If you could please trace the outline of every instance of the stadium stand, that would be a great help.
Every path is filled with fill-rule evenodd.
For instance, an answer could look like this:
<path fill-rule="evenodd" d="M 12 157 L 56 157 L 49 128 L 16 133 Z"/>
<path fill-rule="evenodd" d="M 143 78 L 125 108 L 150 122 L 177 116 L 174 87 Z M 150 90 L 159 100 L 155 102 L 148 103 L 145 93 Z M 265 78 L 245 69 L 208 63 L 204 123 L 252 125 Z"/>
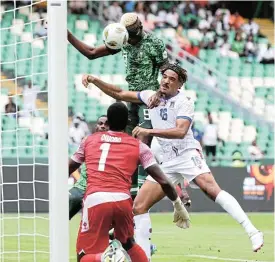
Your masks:
<path fill-rule="evenodd" d="M 221 47 L 227 43 L 232 47 L 236 34 L 243 36 L 243 47 L 249 42 L 243 32 L 230 26 L 231 16 L 226 18 L 228 10 L 221 10 L 224 21 L 228 18 L 226 32 L 228 39 L 221 35 L 216 37 L 211 30 L 204 34 L 200 27 L 213 25 L 206 18 L 213 17 L 216 33 L 219 26 L 225 27 L 217 10 L 215 14 L 206 8 L 198 7 L 193 4 L 177 6 L 176 11 L 180 10 L 187 15 L 177 17 L 171 7 L 161 2 L 160 6 L 152 5 L 149 14 L 148 9 L 140 6 L 136 9 L 144 20 L 147 26 L 154 29 L 154 33 L 159 34 L 165 39 L 168 48 L 187 69 L 190 74 L 195 75 L 201 82 L 208 77 L 216 78 L 217 84 L 215 88 L 231 97 L 245 109 L 263 119 L 268 123 L 274 123 L 274 63 L 262 63 L 263 55 L 268 49 L 269 40 L 257 32 L 253 39 L 253 45 L 257 46 L 257 53 L 250 52 L 237 54 L 230 49 L 233 55 L 221 55 Z M 13 77 L 11 72 L 16 71 L 21 96 L 16 96 L 15 104 L 19 107 L 19 115 L 23 109 L 23 87 L 30 79 L 30 75 L 34 74 L 33 81 L 39 88 L 36 106 L 39 113 L 34 117 L 18 117 L 19 125 L 29 129 L 19 134 L 19 139 L 22 145 L 32 145 L 35 138 L 41 146 L 35 149 L 40 157 L 47 156 L 47 140 L 45 134 L 45 126 L 47 122 L 47 116 L 43 110 L 47 102 L 43 94 L 48 75 L 44 74 L 48 58 L 44 55 L 47 49 L 47 43 L 41 36 L 33 42 L 30 28 L 37 26 L 37 33 L 42 34 L 41 25 L 25 24 L 30 13 L 27 7 L 18 11 L 15 19 L 11 13 L 6 13 L 0 18 L 2 27 L 9 27 L 16 24 L 11 33 L 7 30 L 1 30 L 1 45 L 5 45 L 2 55 L 2 92 L 0 97 L 1 105 L 0 112 L 4 113 L 8 97 L 16 92 L 12 81 L 4 81 L 6 76 Z M 248 147 L 255 138 L 258 145 L 264 153 L 266 158 L 274 158 L 274 135 L 269 128 L 259 128 L 257 121 L 252 118 L 247 118 L 231 103 L 219 97 L 215 91 L 206 88 L 202 88 L 200 82 L 189 81 L 185 87 L 185 92 L 195 100 L 196 110 L 195 119 L 196 127 L 202 130 L 206 120 L 206 112 L 211 112 L 214 121 L 218 126 L 219 137 L 224 141 L 224 146 L 218 146 L 216 165 L 231 165 L 231 158 L 234 151 L 238 150 L 243 153 L 244 158 L 249 159 Z M 80 113 L 85 115 L 86 121 L 93 122 L 101 115 L 106 113 L 106 108 L 113 101 L 97 89 L 85 89 L 81 83 L 81 74 L 86 73 L 91 73 L 98 76 L 104 80 L 118 85 L 127 89 L 123 59 L 121 55 L 108 56 L 94 61 L 90 61 L 75 50 L 72 46 L 68 44 L 68 81 L 69 105 L 73 114 Z M 102 44 L 101 36 L 105 21 L 99 21 L 102 16 L 92 17 L 87 14 L 69 14 L 68 19 L 68 27 L 74 35 L 89 45 L 97 45 Z M 16 118 L 5 113 L 2 117 L 2 128 L 8 132 L 4 132 L 2 140 L 6 146 L 15 145 L 16 141 L 15 130 Z M 176 30 L 181 23 L 185 26 L 180 36 L 187 43 L 193 43 L 199 50 L 197 58 L 187 53 L 189 49 L 177 41 Z M 16 157 L 16 150 L 21 150 L 19 155 L 23 158 L 32 157 L 32 148 L 27 147 L 22 149 L 11 149 L 3 151 L 3 157 Z M 11 63 L 9 59 L 14 56 L 14 39 L 20 40 L 20 44 L 16 47 L 17 63 Z M 163 18 L 169 15 L 177 20 L 173 27 Z M 123 6 L 124 10 L 131 11 L 132 6 Z M 45 13 L 33 13 L 38 19 Z M 34 54 L 34 58 L 29 60 L 30 54 Z M 109 7 L 107 3 L 103 9 Z M 75 149 L 70 147 L 71 152 Z"/>

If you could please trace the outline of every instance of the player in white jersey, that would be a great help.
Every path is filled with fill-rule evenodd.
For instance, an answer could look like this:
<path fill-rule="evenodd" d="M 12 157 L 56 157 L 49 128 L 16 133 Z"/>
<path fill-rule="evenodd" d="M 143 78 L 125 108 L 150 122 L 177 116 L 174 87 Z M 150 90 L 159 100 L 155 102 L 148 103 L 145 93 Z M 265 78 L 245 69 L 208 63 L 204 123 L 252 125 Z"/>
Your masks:
<path fill-rule="evenodd" d="M 133 136 L 142 135 L 150 135 L 156 137 L 160 144 L 161 148 L 162 162 L 161 167 L 166 175 L 175 183 L 179 182 L 185 178 L 190 182 L 193 181 L 207 196 L 218 204 L 238 222 L 242 225 L 251 240 L 253 251 L 258 251 L 263 245 L 263 233 L 256 229 L 234 197 L 220 188 L 206 163 L 202 153 L 200 144 L 194 139 L 191 128 L 194 115 L 194 102 L 179 91 L 180 87 L 187 81 L 187 72 L 179 66 L 175 64 L 167 64 L 162 71 L 162 77 L 160 85 L 160 90 L 163 96 L 158 105 L 149 111 L 153 129 L 145 129 L 137 126 L 133 131 Z M 163 198 L 164 194 L 160 186 L 150 177 L 147 178 L 134 202 L 134 213 L 140 215 L 140 221 L 135 220 L 136 228 L 142 228 L 143 235 L 146 235 L 146 221 L 142 219 L 153 205 Z M 84 75 L 82 79 L 83 84 L 87 87 L 89 83 L 93 83 L 105 93 L 116 99 L 129 102 L 136 103 L 142 102 L 148 105 L 154 92 L 148 90 L 139 92 L 125 91 L 113 85 L 104 82 L 90 75 Z M 142 247 L 146 244 L 147 247 L 150 243 L 143 243 L 137 239 L 137 241 Z M 142 224 L 142 226 L 136 224 Z"/>

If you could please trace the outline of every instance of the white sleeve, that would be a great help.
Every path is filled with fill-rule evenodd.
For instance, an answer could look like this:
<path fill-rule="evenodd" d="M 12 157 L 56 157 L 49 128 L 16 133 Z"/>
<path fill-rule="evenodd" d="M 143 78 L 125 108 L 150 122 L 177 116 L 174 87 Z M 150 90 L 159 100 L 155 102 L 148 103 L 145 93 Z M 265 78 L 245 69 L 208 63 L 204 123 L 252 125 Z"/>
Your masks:
<path fill-rule="evenodd" d="M 140 101 L 147 105 L 148 105 L 148 101 L 150 97 L 156 93 L 155 91 L 151 90 L 143 90 L 145 91 L 138 92 L 138 97 Z"/>
<path fill-rule="evenodd" d="M 194 117 L 194 101 L 188 98 L 180 105 L 177 115 L 177 119 L 186 119 L 192 122 Z"/>

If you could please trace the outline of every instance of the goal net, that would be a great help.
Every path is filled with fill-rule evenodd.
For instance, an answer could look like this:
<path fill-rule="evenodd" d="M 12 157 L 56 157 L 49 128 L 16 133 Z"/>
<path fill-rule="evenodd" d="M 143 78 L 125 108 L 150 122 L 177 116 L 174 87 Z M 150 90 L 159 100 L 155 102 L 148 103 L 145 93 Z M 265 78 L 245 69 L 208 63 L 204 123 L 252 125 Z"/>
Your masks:
<path fill-rule="evenodd" d="M 60 1 L 4 1 L 0 7 L 0 20 L 1 24 L 0 33 L 0 70 L 1 74 L 0 95 L 0 111 L 1 115 L 0 128 L 0 244 L 0 261 L 58 261 L 54 251 L 58 238 L 67 234 L 62 226 L 58 228 L 57 218 L 60 214 L 56 214 L 57 207 L 62 201 L 66 208 L 65 185 L 60 186 L 60 200 L 56 199 L 56 204 L 51 202 L 54 196 L 56 198 L 58 189 L 56 185 L 60 182 L 65 180 L 67 168 L 63 166 L 63 174 L 59 174 L 61 178 L 50 178 L 58 172 L 57 165 L 52 159 L 57 156 L 56 148 L 51 148 L 53 143 L 60 134 L 56 132 L 56 117 L 48 105 L 56 109 L 56 99 L 51 99 L 54 95 L 49 92 L 54 84 L 58 84 L 62 76 L 65 80 L 66 74 L 59 72 L 60 78 L 56 77 L 49 65 L 59 60 L 58 56 L 52 58 L 53 49 L 47 46 L 54 46 L 58 39 L 55 39 L 56 30 L 61 30 L 59 25 L 50 35 L 49 30 L 54 27 L 56 11 L 52 11 L 51 21 L 47 22 L 50 8 L 59 8 L 58 12 L 63 13 L 63 32 L 66 31 L 66 12 Z M 63 118 L 67 109 L 66 101 L 60 104 L 60 117 Z M 65 154 L 61 160 L 61 165 L 67 161 L 66 144 L 61 153 Z M 61 122 L 67 126 L 67 115 Z M 67 212 L 59 217 L 67 219 Z M 64 139 L 61 139 L 60 145 L 64 147 Z M 61 128 L 64 136 L 67 128 Z M 57 237 L 52 234 L 53 230 L 59 235 Z M 53 66 L 53 70 L 59 70 L 58 66 Z M 65 32 L 60 37 L 66 38 Z M 62 254 L 65 259 L 60 261 L 66 261 L 66 255 Z M 58 88 L 56 96 L 60 95 Z M 61 221 L 67 226 L 66 221 Z M 62 53 L 66 53 L 66 47 Z M 66 246 L 66 241 L 62 244 Z"/>

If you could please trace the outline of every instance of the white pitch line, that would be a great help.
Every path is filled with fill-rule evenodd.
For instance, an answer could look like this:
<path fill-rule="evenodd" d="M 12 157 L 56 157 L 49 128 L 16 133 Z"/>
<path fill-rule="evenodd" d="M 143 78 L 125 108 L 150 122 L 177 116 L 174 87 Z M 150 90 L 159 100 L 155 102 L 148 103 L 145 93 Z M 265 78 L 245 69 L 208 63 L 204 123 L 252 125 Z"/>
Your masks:
<path fill-rule="evenodd" d="M 224 258 L 213 256 L 197 255 L 183 255 L 186 257 L 192 257 L 203 258 L 216 260 L 227 261 L 245 262 L 273 262 L 271 261 L 265 261 L 255 260 L 239 259 L 228 258 Z"/>

